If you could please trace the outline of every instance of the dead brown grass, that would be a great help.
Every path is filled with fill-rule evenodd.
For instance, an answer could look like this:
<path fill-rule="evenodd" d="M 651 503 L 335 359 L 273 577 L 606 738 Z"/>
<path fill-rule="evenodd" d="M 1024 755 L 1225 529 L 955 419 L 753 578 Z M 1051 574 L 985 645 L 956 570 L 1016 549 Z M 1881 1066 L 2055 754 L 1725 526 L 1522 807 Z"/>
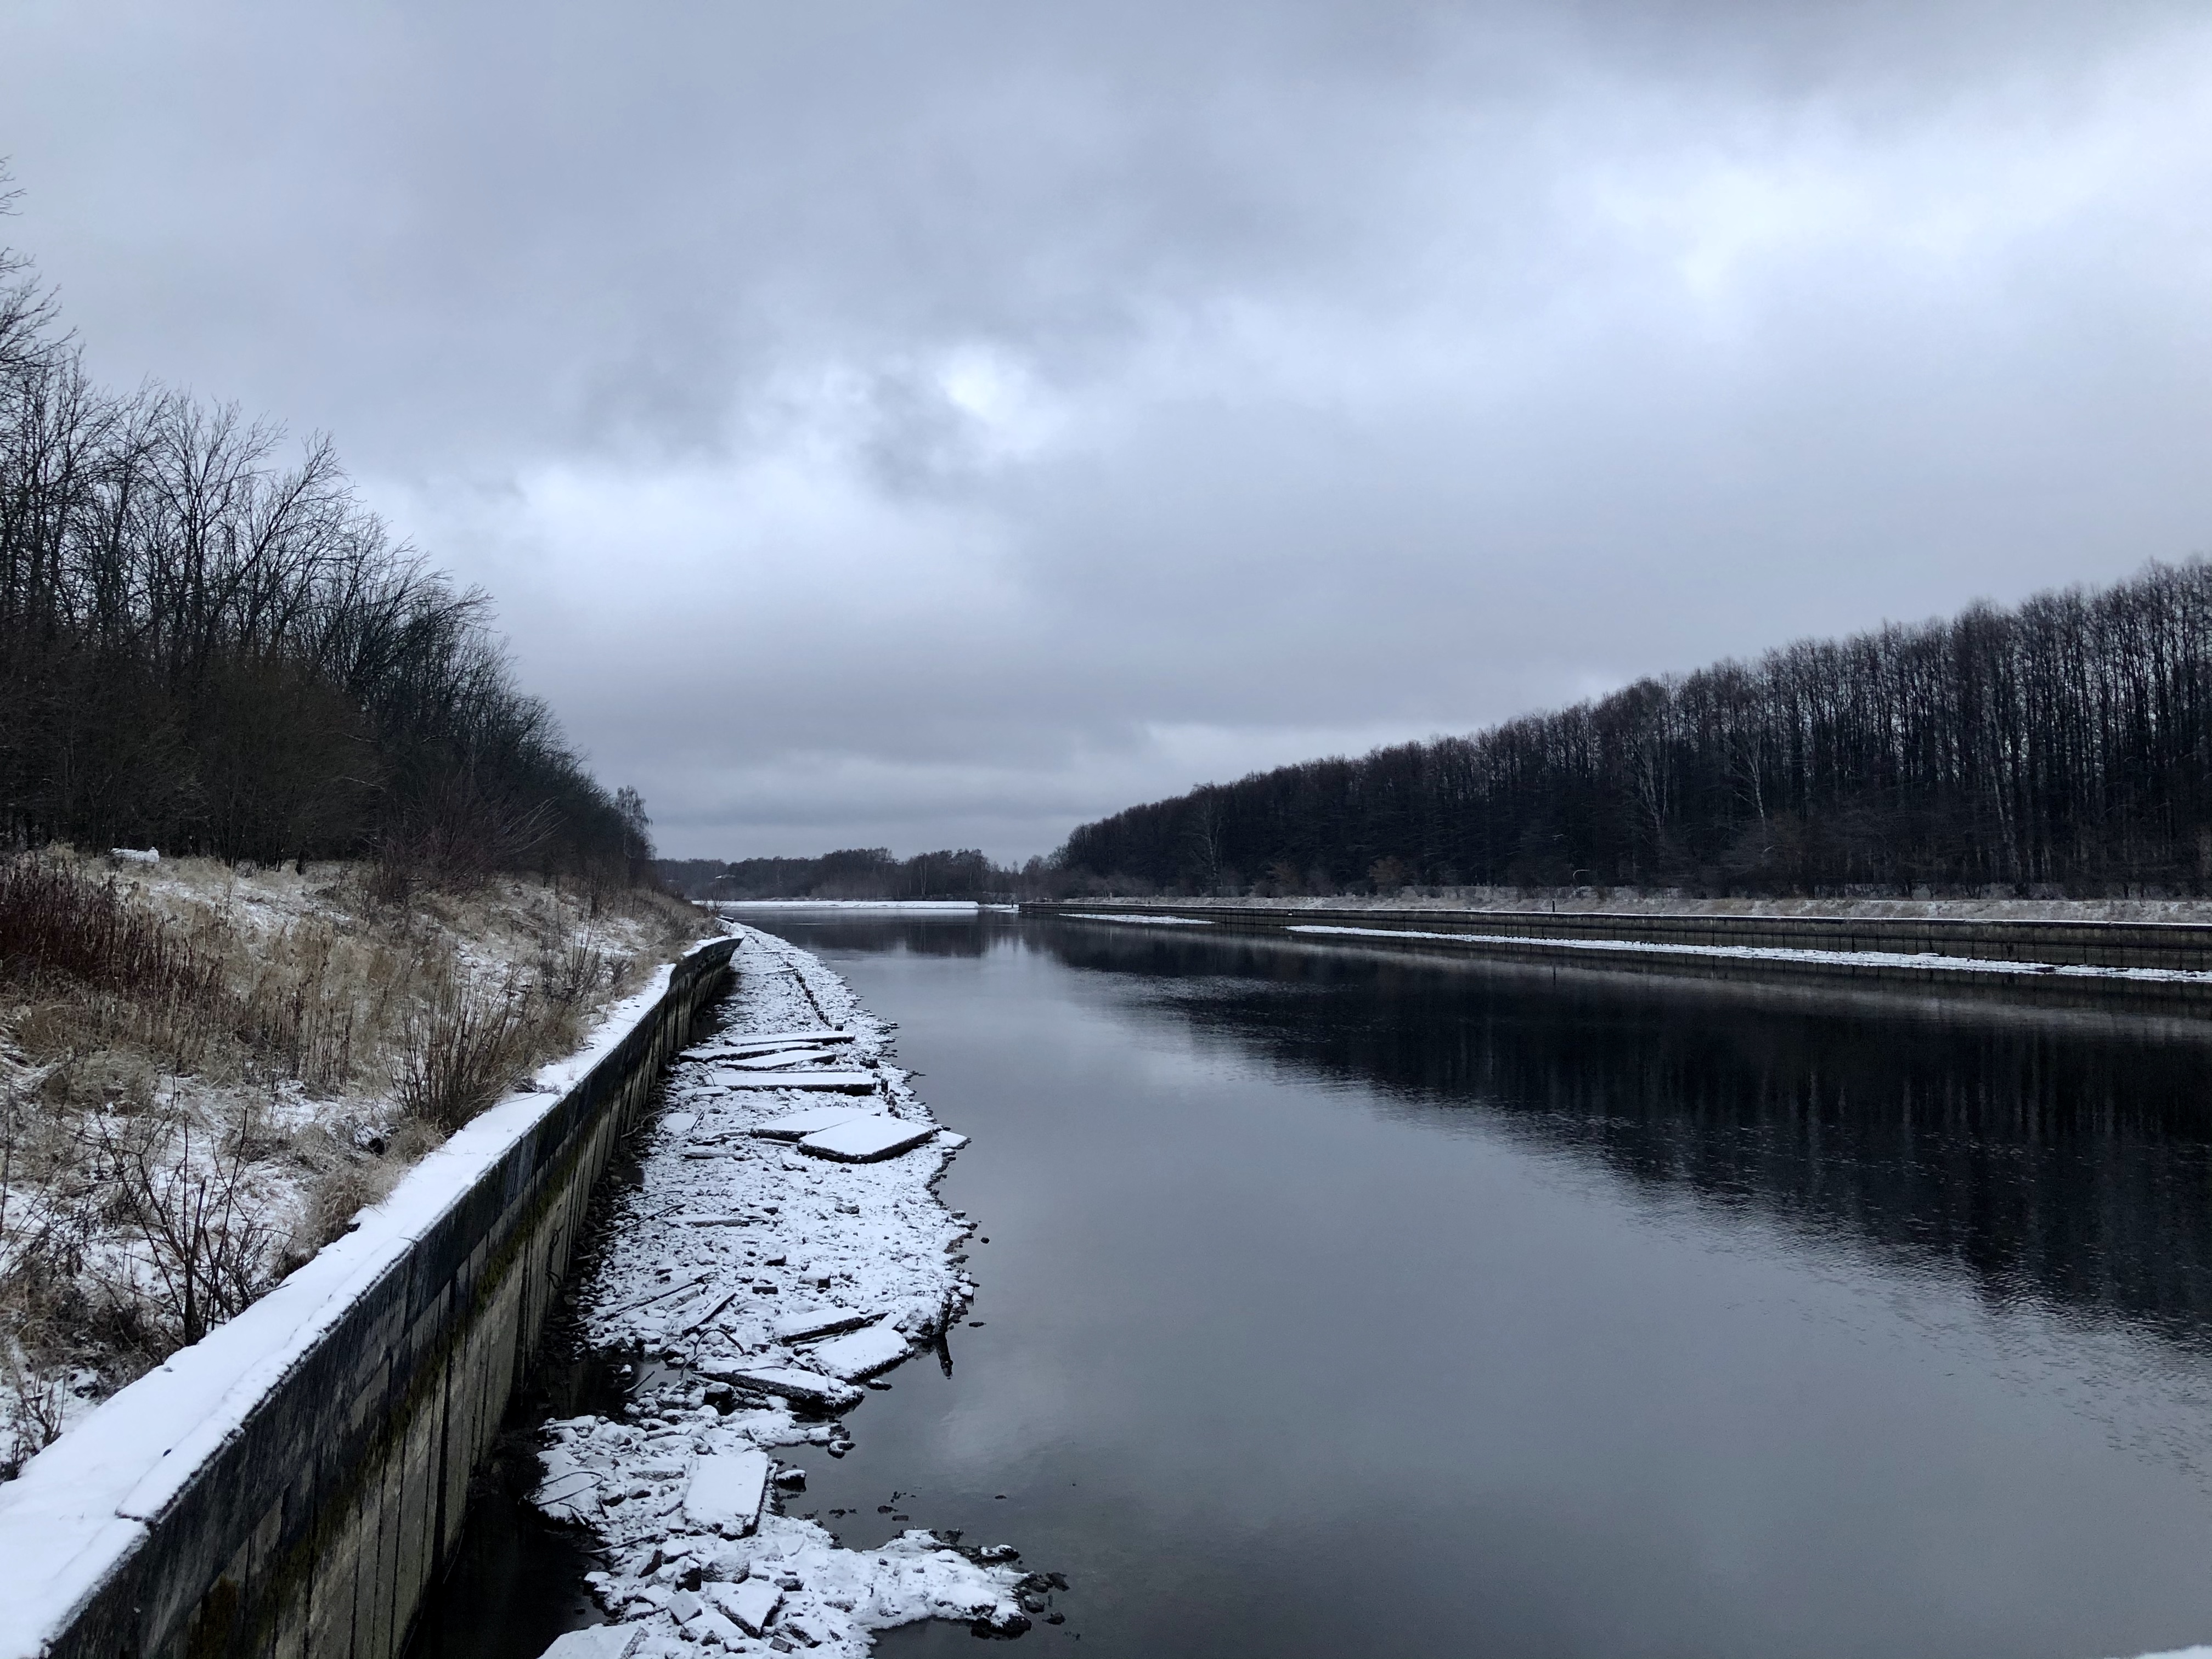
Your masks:
<path fill-rule="evenodd" d="M 336 866 L 249 872 L 198 860 L 121 870 L 60 850 L 0 864 L 0 1479 L 50 1438 L 83 1396 L 107 1392 L 244 1305 L 385 1195 L 412 1162 L 547 1060 L 571 1051 L 599 1012 L 704 930 L 691 907 L 657 894 L 568 889 L 500 878 L 465 891 L 415 888 L 402 903 L 382 902 L 375 870 Z"/>

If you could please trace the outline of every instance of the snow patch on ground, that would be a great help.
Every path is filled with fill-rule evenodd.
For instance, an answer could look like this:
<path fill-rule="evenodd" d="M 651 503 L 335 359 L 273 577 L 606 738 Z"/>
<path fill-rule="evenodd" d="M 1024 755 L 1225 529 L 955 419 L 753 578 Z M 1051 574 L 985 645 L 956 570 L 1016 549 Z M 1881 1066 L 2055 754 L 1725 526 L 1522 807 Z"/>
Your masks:
<path fill-rule="evenodd" d="M 588 1525 L 609 1548 L 611 1565 L 588 1580 L 611 1620 L 642 1632 L 631 1659 L 715 1648 L 738 1654 L 813 1649 L 828 1656 L 866 1655 L 874 1631 L 935 1617 L 1018 1632 L 1042 1582 L 1025 1579 L 1009 1550 L 957 1550 L 929 1532 L 913 1529 L 875 1550 L 846 1550 L 818 1523 L 776 1513 L 773 1497 L 755 1522 L 744 1511 L 746 1456 L 810 1444 L 839 1456 L 852 1445 L 843 1424 L 806 1408 L 843 1409 L 863 1395 L 847 1380 L 890 1366 L 932 1341 L 966 1306 L 975 1290 L 956 1255 L 969 1229 L 946 1212 L 932 1189 L 952 1154 L 945 1134 L 878 1163 L 830 1163 L 756 1132 L 809 1104 L 799 1091 L 726 1087 L 713 1066 L 678 1061 L 637 1183 L 609 1220 L 610 1244 L 579 1299 L 586 1340 L 599 1346 L 637 1345 L 683 1367 L 684 1381 L 630 1402 L 621 1422 L 593 1415 L 548 1425 L 538 1504 L 547 1513 Z M 749 1033 L 837 1028 L 853 1036 L 840 1060 L 869 1073 L 876 1092 L 856 1106 L 926 1132 L 935 1127 L 904 1071 L 889 1061 L 890 1033 L 819 961 L 783 941 L 742 927 L 730 1025 L 693 1053 L 723 1053 Z"/>

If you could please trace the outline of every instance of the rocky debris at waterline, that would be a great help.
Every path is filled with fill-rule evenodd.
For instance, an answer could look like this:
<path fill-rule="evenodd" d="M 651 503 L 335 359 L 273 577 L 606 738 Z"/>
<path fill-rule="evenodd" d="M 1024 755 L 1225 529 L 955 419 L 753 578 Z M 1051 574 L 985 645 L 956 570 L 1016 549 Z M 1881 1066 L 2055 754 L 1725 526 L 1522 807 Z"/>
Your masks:
<path fill-rule="evenodd" d="M 870 1551 L 845 1550 L 817 1523 L 776 1513 L 779 1489 L 804 1485 L 802 1471 L 770 1454 L 809 1443 L 840 1456 L 854 1443 L 836 1416 L 866 1397 L 854 1381 L 891 1368 L 963 1315 L 975 1289 L 954 1255 L 970 1228 L 942 1207 L 931 1188 L 960 1139 L 940 1133 L 896 1066 L 884 1063 L 889 1030 L 866 1017 L 843 983 L 804 951 L 744 929 L 733 1017 L 782 1039 L 837 1040 L 878 1101 L 798 1110 L 809 1075 L 685 1064 L 672 1073 L 667 1111 L 648 1135 L 639 1183 L 620 1198 L 604 1255 L 580 1304 L 588 1340 L 664 1356 L 679 1380 L 630 1401 L 620 1422 L 592 1415 L 547 1425 L 544 1479 L 533 1496 L 548 1514 L 589 1526 L 608 1548 L 609 1566 L 586 1578 L 618 1629 L 642 1632 L 628 1659 L 659 1659 L 710 1648 L 742 1655 L 802 1648 L 859 1659 L 875 1630 L 936 1616 L 1004 1636 L 1027 1628 L 1024 1578 L 1012 1550 L 957 1549 L 919 1529 Z M 859 1122 L 845 1144 L 873 1147 L 866 1162 L 801 1154 L 808 1139 Z M 753 1052 L 742 1032 L 721 1034 L 690 1052 L 722 1060 Z M 765 1125 L 826 1112 L 829 1117 L 782 1139 L 761 1138 Z M 830 1034 L 799 1024 L 816 1008 L 846 1028 Z"/>

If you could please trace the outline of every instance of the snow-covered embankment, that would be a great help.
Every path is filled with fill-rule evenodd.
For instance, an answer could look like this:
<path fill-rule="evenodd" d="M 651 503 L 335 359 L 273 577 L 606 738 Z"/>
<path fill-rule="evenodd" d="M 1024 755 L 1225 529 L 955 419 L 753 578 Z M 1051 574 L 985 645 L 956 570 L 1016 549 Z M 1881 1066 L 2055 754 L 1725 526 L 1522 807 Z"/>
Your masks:
<path fill-rule="evenodd" d="M 1006 1548 L 960 1549 L 918 1529 L 872 1550 L 845 1550 L 817 1522 L 775 1513 L 775 1492 L 802 1480 L 786 1449 L 811 1445 L 838 1456 L 851 1444 L 838 1416 L 866 1396 L 860 1382 L 933 1342 L 973 1296 L 956 1253 L 968 1231 L 932 1190 L 963 1138 L 939 1129 L 888 1053 L 890 1034 L 819 961 L 781 939 L 743 928 L 737 988 L 722 1030 L 679 1060 L 637 1185 L 620 1200 L 600 1263 L 580 1299 L 587 1340 L 666 1358 L 676 1380 L 630 1401 L 621 1421 L 588 1416 L 548 1425 L 540 1507 L 592 1527 L 610 1547 L 611 1567 L 592 1583 L 616 1626 L 564 1638 L 562 1646 L 595 1655 L 674 1654 L 703 1645 L 740 1653 L 815 1648 L 827 1654 L 866 1654 L 872 1631 L 934 1616 L 975 1622 L 1005 1634 L 1024 1629 L 1047 1581 L 1024 1578 Z"/>

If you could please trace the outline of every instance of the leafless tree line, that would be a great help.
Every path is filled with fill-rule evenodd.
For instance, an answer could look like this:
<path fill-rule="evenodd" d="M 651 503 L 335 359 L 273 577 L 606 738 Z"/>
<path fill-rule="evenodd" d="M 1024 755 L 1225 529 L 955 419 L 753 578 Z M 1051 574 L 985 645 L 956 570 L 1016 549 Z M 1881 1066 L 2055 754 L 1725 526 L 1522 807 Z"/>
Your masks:
<path fill-rule="evenodd" d="M 688 897 L 737 901 L 781 898 L 853 900 L 1001 899 L 1028 890 L 1024 871 L 993 864 L 979 849 L 939 850 L 898 860 L 884 848 L 838 850 L 816 857 L 760 857 L 729 862 L 714 860 L 660 860 L 657 866 L 664 884 Z"/>
<path fill-rule="evenodd" d="M 24 260 L 0 250 L 0 847 L 144 845 L 262 862 L 378 852 L 417 872 L 532 867 L 641 872 L 649 850 L 636 797 L 612 798 L 585 773 L 544 703 L 520 692 L 489 622 L 486 595 L 453 586 L 360 505 L 327 440 L 289 453 L 278 428 L 158 386 L 120 394 L 95 386 Z"/>
<path fill-rule="evenodd" d="M 2202 893 L 2212 885 L 2212 564 L 2156 564 L 2112 588 L 2044 592 L 2010 610 L 1979 605 L 1951 619 L 1784 647 L 1749 663 L 1727 661 L 1684 676 L 1644 679 L 1605 697 L 1484 731 L 1279 769 L 1132 809 L 1077 830 L 1059 859 L 1066 872 L 1188 891 L 1333 891 L 1382 883 L 1663 885 L 1717 892 L 1823 894 L 2005 890 L 2023 894 Z"/>

